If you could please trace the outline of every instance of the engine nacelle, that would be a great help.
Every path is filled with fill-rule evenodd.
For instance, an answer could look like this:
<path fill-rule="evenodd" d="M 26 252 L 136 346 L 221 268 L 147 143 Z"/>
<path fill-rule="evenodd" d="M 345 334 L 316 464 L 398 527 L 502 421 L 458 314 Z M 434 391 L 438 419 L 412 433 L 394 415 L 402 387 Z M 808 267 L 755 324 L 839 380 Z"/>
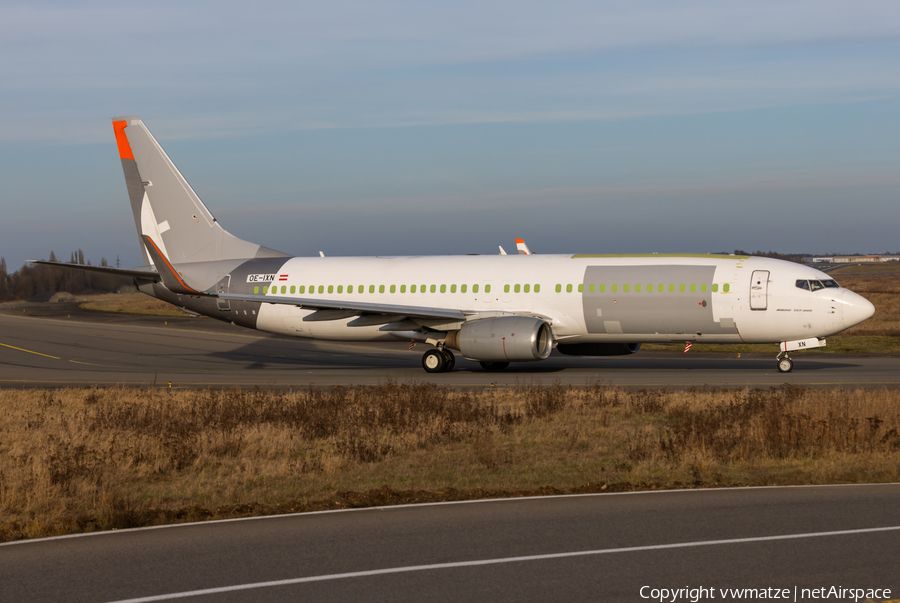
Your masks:
<path fill-rule="evenodd" d="M 465 358 L 487 362 L 532 361 L 547 359 L 553 347 L 553 339 L 550 325 L 544 321 L 533 317 L 515 316 L 504 316 L 495 318 L 483 319 L 465 323 L 459 331 L 448 332 L 445 342 L 446 347 L 460 350 Z"/>
<path fill-rule="evenodd" d="M 589 356 L 609 356 L 628 355 L 636 353 L 640 350 L 641 343 L 591 343 L 563 344 L 561 343 L 556 347 L 559 352 L 566 355 Z"/>

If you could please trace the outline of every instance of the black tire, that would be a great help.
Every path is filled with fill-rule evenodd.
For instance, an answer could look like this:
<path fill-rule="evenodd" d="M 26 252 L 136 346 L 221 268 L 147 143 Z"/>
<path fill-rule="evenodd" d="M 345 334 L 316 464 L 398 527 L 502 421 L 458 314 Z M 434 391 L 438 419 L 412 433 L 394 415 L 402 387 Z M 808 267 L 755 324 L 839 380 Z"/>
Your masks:
<path fill-rule="evenodd" d="M 791 359 L 786 357 L 778 361 L 777 367 L 779 372 L 783 373 L 787 373 L 791 372 L 793 367 L 793 363 Z"/>
<path fill-rule="evenodd" d="M 432 349 L 425 353 L 422 358 L 422 365 L 425 371 L 429 373 L 440 373 L 446 371 L 447 362 L 446 358 L 440 350 Z"/>
<path fill-rule="evenodd" d="M 481 367 L 485 370 L 491 372 L 496 372 L 501 371 L 505 369 L 509 366 L 510 362 L 480 362 Z"/>
<path fill-rule="evenodd" d="M 444 370 L 447 372 L 452 371 L 455 365 L 455 356 L 450 350 L 444 349 L 443 352 L 446 361 L 446 365 Z"/>

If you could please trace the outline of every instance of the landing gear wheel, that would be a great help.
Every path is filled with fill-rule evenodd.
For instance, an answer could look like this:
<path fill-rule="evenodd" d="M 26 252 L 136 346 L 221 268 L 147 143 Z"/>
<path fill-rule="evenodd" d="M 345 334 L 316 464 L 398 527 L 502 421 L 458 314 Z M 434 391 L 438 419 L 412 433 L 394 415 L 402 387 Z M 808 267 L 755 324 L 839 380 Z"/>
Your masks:
<path fill-rule="evenodd" d="M 448 372 L 453 370 L 455 363 L 455 357 L 453 353 L 445 348 L 442 352 L 445 358 L 445 368 L 444 370 Z"/>
<path fill-rule="evenodd" d="M 496 372 L 501 371 L 505 369 L 509 366 L 510 362 L 480 362 L 481 367 L 485 370 L 491 372 Z"/>
<path fill-rule="evenodd" d="M 793 362 L 789 357 L 785 356 L 779 360 L 777 365 L 779 372 L 784 373 L 788 373 L 792 371 L 793 366 Z"/>
<path fill-rule="evenodd" d="M 422 361 L 422 365 L 425 371 L 429 373 L 440 373 L 446 371 L 447 359 L 441 350 L 433 349 L 426 352 L 423 356 Z"/>

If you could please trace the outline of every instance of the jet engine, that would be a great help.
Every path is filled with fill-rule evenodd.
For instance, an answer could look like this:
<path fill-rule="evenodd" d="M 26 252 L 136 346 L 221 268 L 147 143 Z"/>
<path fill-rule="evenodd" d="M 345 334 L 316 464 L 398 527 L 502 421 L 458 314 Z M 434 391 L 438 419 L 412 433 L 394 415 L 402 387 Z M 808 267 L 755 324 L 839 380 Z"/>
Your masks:
<path fill-rule="evenodd" d="M 495 318 L 483 319 L 465 323 L 460 330 L 448 332 L 444 346 L 462 351 L 463 356 L 469 359 L 486 362 L 532 361 L 547 359 L 553 347 L 553 339 L 550 325 L 541 319 L 521 316 L 504 316 Z"/>
<path fill-rule="evenodd" d="M 640 350 L 641 343 L 578 343 L 576 344 L 558 344 L 557 349 L 560 353 L 567 355 L 588 356 L 609 356 L 628 355 L 636 353 Z"/>

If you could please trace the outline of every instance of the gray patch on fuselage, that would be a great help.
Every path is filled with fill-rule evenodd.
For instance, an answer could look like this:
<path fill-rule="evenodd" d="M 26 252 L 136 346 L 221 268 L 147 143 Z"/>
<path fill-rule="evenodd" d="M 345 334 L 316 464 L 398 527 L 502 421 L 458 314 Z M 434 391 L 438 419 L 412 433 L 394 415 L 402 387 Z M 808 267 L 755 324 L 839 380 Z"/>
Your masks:
<path fill-rule="evenodd" d="M 588 333 L 667 334 L 738 334 L 732 319 L 722 319 L 721 324 L 713 319 L 711 289 L 715 272 L 715 266 L 592 266 L 585 269 L 582 298 L 584 317 Z M 706 292 L 699 291 L 704 283 L 708 287 Z M 691 284 L 697 285 L 695 293 L 690 291 Z M 686 287 L 683 293 L 678 290 L 683 283 Z M 674 285 L 675 292 L 669 292 L 669 285 Z M 617 324 L 621 330 L 607 328 Z M 629 292 L 624 291 L 625 284 L 629 285 Z M 605 285 L 605 291 L 601 292 L 601 285 Z M 613 284 L 619 289 L 613 292 Z M 640 285 L 640 293 L 634 290 Z M 647 289 L 652 284 L 652 292 Z M 589 291 L 592 284 L 595 290 Z"/>

